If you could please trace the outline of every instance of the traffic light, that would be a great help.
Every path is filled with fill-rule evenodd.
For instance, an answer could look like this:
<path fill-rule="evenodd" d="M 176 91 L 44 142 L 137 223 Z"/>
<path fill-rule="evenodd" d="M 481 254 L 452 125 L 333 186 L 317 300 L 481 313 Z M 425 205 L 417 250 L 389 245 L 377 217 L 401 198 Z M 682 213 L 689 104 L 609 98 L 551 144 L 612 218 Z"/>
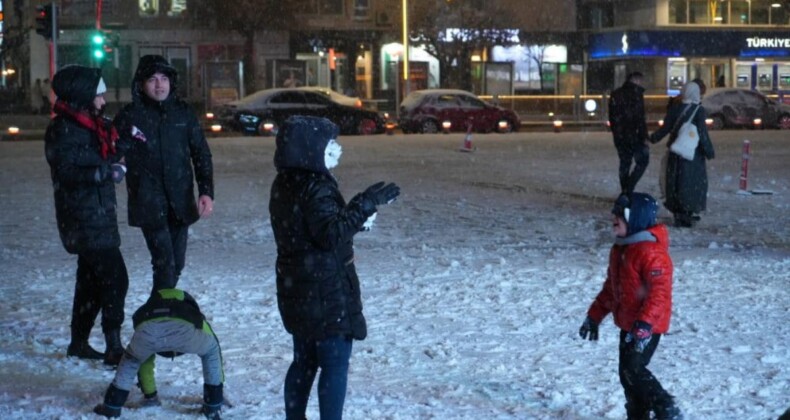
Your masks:
<path fill-rule="evenodd" d="M 53 29 L 53 5 L 51 4 L 36 6 L 36 33 L 42 35 L 45 39 L 50 40 L 52 39 Z"/>
<path fill-rule="evenodd" d="M 104 60 L 106 54 L 105 51 L 105 46 L 106 38 L 103 32 L 99 31 L 92 34 L 91 37 L 92 58 L 97 61 L 100 62 Z"/>

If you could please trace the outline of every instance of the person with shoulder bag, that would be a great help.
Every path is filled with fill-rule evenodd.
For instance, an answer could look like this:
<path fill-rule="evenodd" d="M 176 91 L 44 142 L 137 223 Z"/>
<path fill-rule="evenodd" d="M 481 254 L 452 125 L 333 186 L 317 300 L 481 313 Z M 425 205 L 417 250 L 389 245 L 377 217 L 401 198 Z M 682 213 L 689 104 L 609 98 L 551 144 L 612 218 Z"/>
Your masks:
<path fill-rule="evenodd" d="M 671 106 L 664 119 L 664 125 L 650 136 L 650 142 L 657 143 L 669 133 L 668 149 L 673 152 L 668 154 L 665 172 L 664 191 L 664 206 L 673 213 L 675 227 L 692 227 L 694 221 L 699 220 L 698 214 L 706 209 L 708 184 L 706 169 L 706 160 L 715 158 L 715 151 L 707 130 L 705 109 L 700 105 L 701 97 L 699 84 L 691 82 L 684 85 L 682 92 L 682 103 Z M 689 142 L 693 146 L 685 157 L 677 153 L 683 149 L 683 145 L 688 146 Z M 696 145 L 693 138 L 686 137 L 688 132 L 696 130 Z"/>

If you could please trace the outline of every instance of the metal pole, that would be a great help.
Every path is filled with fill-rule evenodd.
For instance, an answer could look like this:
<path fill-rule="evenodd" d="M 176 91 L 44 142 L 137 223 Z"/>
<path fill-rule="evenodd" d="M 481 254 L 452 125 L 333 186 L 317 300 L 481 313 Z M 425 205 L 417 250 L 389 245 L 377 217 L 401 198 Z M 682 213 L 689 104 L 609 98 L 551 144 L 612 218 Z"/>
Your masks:
<path fill-rule="evenodd" d="M 402 23 L 404 51 L 403 52 L 403 71 L 404 73 L 403 78 L 405 82 L 404 95 L 405 97 L 409 92 L 410 87 L 409 84 L 409 45 L 409 35 L 408 12 L 408 0 L 402 0 Z"/>
<path fill-rule="evenodd" d="M 51 37 L 51 43 L 50 45 L 51 51 L 50 55 L 51 59 L 50 68 L 50 81 L 51 81 L 57 68 L 57 39 L 58 31 L 57 6 L 54 0 L 51 3 Z"/>

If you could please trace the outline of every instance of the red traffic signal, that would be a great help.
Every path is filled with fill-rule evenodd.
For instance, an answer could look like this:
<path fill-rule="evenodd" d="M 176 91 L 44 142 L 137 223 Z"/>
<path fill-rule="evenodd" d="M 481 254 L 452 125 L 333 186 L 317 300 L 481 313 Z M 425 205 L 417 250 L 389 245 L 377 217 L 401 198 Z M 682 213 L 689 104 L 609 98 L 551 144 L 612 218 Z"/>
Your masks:
<path fill-rule="evenodd" d="M 51 4 L 36 6 L 36 33 L 43 36 L 44 38 L 48 40 L 52 39 L 54 26 L 53 27 L 54 11 L 53 5 Z"/>

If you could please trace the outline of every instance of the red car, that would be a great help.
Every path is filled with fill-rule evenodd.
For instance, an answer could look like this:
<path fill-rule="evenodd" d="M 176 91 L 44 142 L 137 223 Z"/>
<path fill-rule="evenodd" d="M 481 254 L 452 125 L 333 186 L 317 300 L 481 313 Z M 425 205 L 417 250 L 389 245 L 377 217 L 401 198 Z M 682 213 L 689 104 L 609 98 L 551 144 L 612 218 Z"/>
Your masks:
<path fill-rule="evenodd" d="M 412 92 L 401 102 L 400 109 L 399 125 L 404 133 L 436 133 L 443 129 L 443 122 L 450 122 L 450 131 L 466 131 L 470 124 L 473 131 L 486 133 L 495 131 L 504 132 L 518 131 L 520 127 L 520 121 L 518 115 L 511 110 L 496 106 L 483 101 L 473 94 L 462 90 L 440 89 L 429 89 Z"/>

